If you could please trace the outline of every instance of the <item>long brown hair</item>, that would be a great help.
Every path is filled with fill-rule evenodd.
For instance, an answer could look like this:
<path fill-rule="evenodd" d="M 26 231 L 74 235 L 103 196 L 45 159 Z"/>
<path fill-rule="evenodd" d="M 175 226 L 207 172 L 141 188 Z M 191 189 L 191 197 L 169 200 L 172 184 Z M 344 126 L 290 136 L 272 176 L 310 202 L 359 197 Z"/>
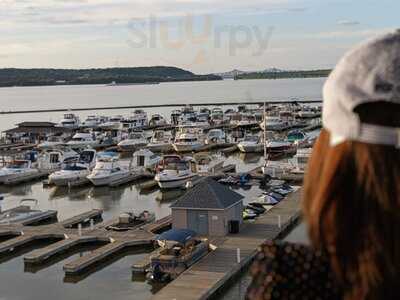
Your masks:
<path fill-rule="evenodd" d="M 304 215 L 308 224 L 310 237 L 313 245 L 327 253 L 330 259 L 332 267 L 345 292 L 345 299 L 392 299 L 397 298 L 397 291 L 400 280 L 400 150 L 391 146 L 373 145 L 357 142 L 347 141 L 333 147 L 329 145 L 330 133 L 323 129 L 314 147 L 310 160 L 304 186 L 303 203 Z"/>

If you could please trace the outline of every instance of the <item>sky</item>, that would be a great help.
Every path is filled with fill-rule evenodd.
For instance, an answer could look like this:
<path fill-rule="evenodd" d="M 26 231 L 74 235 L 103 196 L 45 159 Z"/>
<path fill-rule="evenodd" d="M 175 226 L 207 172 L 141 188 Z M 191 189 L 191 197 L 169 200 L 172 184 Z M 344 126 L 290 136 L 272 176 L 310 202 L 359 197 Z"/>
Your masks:
<path fill-rule="evenodd" d="M 163 65 L 180 67 L 201 74 L 229 71 L 235 69 L 250 71 L 274 67 L 288 70 L 332 68 L 347 49 L 364 40 L 397 29 L 397 13 L 400 9 L 400 1 L 373 0 L 198 0 L 0 0 L 0 68 L 12 67 L 21 68 L 72 68 L 125 67 Z"/>

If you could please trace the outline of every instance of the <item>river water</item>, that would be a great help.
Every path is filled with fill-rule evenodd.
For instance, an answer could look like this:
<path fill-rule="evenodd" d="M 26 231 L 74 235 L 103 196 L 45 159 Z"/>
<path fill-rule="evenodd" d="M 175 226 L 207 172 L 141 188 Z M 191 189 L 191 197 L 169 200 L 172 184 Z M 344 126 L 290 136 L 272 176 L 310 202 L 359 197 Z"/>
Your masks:
<path fill-rule="evenodd" d="M 0 88 L 0 110 L 44 109 L 49 108 L 153 104 L 203 102 L 207 104 L 226 101 L 273 100 L 289 100 L 294 97 L 307 100 L 320 99 L 324 79 L 293 79 L 273 81 L 263 80 L 205 82 L 168 83 L 157 85 L 131 86 L 72 86 L 50 87 Z M 62 267 L 65 263 L 94 249 L 89 248 L 69 253 L 62 257 L 38 269 L 25 269 L 22 256 L 36 248 L 46 246 L 39 244 L 24 249 L 16 255 L 0 258 L 0 300 L 57 299 L 148 299 L 157 291 L 159 287 L 149 285 L 140 279 L 132 278 L 130 266 L 146 254 L 146 249 L 133 249 L 120 255 L 78 278 L 65 278 Z M 170 214 L 169 205 L 181 194 L 177 192 L 162 193 L 158 190 L 143 192 L 135 185 L 128 185 L 117 188 L 95 188 L 90 186 L 72 189 L 44 188 L 40 181 L 13 187 L 0 186 L 0 192 L 6 199 L 0 204 L 4 210 L 18 205 L 23 198 L 33 198 L 38 200 L 34 207 L 40 209 L 53 209 L 58 211 L 58 216 L 61 220 L 94 208 L 104 209 L 104 219 L 108 220 L 117 216 L 124 211 L 141 211 L 145 209 L 152 211 L 160 218 Z M 36 120 L 57 122 L 61 117 L 60 113 L 36 114 L 0 115 L 0 131 L 7 129 L 19 122 Z M 247 171 L 260 165 L 262 161 L 261 157 L 256 155 L 244 155 L 237 153 L 227 158 L 226 164 L 235 163 L 238 171 Z M 258 186 L 247 190 L 240 189 L 236 191 L 245 196 L 244 202 L 250 201 L 260 193 Z M 246 284 L 245 278 L 240 294 L 236 293 L 237 285 L 232 289 L 232 298 L 240 299 Z M 129 114 L 129 111 L 99 111 L 98 114 Z M 303 241 L 305 235 L 299 234 L 300 227 L 293 234 Z M 169 110 L 147 111 L 169 114 Z M 80 114 L 81 118 L 94 112 L 85 112 Z"/>

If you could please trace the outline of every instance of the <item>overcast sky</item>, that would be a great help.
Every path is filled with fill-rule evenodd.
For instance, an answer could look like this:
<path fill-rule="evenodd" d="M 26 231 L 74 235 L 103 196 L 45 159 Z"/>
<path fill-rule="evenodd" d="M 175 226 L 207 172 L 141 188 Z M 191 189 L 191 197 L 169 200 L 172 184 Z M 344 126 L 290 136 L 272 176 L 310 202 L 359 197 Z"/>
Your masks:
<path fill-rule="evenodd" d="M 258 70 L 273 67 L 288 69 L 309 69 L 333 67 L 338 58 L 351 46 L 363 40 L 396 28 L 400 1 L 391 0 L 241 0 L 19 0 L 0 0 L 0 67 L 55 67 L 76 68 L 130 66 L 170 65 L 185 68 L 197 73 L 221 72 L 236 68 L 246 70 Z"/>

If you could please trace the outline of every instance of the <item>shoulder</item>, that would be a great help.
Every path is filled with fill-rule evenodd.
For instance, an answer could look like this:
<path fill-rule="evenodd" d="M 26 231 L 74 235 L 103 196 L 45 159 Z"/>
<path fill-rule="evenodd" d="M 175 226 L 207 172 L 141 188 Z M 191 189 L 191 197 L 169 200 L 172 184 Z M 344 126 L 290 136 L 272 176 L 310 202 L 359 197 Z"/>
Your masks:
<path fill-rule="evenodd" d="M 310 247 L 300 244 L 268 242 L 262 245 L 251 269 L 252 280 L 247 293 L 247 299 L 340 299 L 340 290 L 334 278 L 328 259 L 323 253 L 314 250 Z"/>

